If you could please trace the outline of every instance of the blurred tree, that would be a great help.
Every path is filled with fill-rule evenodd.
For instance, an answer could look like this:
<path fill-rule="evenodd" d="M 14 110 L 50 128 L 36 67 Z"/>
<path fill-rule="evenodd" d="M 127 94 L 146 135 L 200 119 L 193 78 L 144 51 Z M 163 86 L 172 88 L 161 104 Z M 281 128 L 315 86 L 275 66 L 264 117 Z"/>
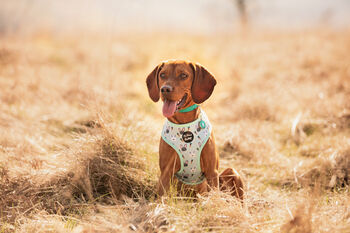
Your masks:
<path fill-rule="evenodd" d="M 246 4 L 246 0 L 231 0 L 236 6 L 237 7 L 240 19 L 240 22 L 242 25 L 246 25 L 248 20 L 247 17 Z"/>
<path fill-rule="evenodd" d="M 27 13 L 30 9 L 30 8 L 33 4 L 33 0 L 12 0 L 10 1 L 3 1 L 0 3 L 1 7 L 0 8 L 0 35 L 5 34 L 11 32 L 15 32 L 21 29 L 22 24 L 26 19 Z"/>

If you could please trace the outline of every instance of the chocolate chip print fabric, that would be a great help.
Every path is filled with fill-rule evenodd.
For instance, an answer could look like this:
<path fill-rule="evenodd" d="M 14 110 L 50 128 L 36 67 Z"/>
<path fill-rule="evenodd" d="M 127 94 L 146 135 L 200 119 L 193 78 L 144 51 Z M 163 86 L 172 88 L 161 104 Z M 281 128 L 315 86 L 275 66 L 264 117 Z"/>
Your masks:
<path fill-rule="evenodd" d="M 175 175 L 180 181 L 186 184 L 194 185 L 202 183 L 204 181 L 205 177 L 200 167 L 200 155 L 203 148 L 210 136 L 212 127 L 204 111 L 202 109 L 198 119 L 192 122 L 185 124 L 174 124 L 167 119 L 163 127 L 162 134 L 163 140 L 171 146 L 177 153 L 180 159 L 181 163 L 181 169 Z"/>

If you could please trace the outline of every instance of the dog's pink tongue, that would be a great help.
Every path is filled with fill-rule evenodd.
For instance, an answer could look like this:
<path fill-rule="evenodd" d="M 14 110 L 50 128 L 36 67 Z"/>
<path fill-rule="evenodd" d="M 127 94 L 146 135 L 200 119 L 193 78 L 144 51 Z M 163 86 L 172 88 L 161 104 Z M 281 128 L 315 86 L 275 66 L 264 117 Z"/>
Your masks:
<path fill-rule="evenodd" d="M 173 116 L 176 110 L 176 101 L 172 101 L 166 100 L 163 102 L 163 115 L 168 118 L 169 117 Z"/>

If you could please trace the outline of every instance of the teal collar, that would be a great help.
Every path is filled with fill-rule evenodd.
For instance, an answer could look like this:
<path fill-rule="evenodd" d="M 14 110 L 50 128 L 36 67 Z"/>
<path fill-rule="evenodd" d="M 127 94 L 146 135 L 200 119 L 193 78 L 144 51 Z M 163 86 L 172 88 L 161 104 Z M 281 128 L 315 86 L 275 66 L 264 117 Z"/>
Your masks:
<path fill-rule="evenodd" d="M 179 110 L 178 112 L 183 113 L 189 112 L 197 108 L 199 106 L 196 104 L 193 105 L 188 107 L 184 109 Z"/>

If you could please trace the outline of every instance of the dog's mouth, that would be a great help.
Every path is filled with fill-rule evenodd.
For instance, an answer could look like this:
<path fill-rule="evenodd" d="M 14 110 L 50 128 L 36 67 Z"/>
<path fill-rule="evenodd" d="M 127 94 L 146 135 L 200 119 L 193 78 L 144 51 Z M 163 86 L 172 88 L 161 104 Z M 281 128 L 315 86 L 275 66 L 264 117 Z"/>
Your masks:
<path fill-rule="evenodd" d="M 181 99 L 177 101 L 173 101 L 166 99 L 164 99 L 163 104 L 163 115 L 168 118 L 169 117 L 173 116 L 175 112 L 181 108 L 185 103 L 187 98 L 187 92 Z"/>
<path fill-rule="evenodd" d="M 183 106 L 185 103 L 187 99 L 187 93 L 185 93 L 185 94 L 180 101 L 177 101 L 177 103 L 176 108 L 177 106 L 176 111 L 183 107 Z"/>

